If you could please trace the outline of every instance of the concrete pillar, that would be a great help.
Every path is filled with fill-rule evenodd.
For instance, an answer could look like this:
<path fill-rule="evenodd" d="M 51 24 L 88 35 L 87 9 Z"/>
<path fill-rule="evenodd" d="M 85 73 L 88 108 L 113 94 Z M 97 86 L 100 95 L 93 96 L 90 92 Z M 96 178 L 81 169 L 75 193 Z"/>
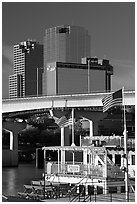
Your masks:
<path fill-rule="evenodd" d="M 2 150 L 2 165 L 5 166 L 18 166 L 18 135 L 20 131 L 26 128 L 26 123 L 20 123 L 12 121 L 7 121 L 2 123 L 2 128 L 6 129 L 11 132 L 11 133 L 10 137 L 11 136 L 10 140 L 11 138 L 10 148 L 9 150 L 5 149 Z"/>
<path fill-rule="evenodd" d="M 89 120 L 90 126 L 90 138 L 94 137 L 93 136 L 93 121 Z"/>
<path fill-rule="evenodd" d="M 10 150 L 13 150 L 14 145 L 14 141 L 13 132 L 10 131 Z"/>
<path fill-rule="evenodd" d="M 10 150 L 14 150 L 14 141 L 13 132 L 6 129 L 3 129 L 10 134 Z"/>

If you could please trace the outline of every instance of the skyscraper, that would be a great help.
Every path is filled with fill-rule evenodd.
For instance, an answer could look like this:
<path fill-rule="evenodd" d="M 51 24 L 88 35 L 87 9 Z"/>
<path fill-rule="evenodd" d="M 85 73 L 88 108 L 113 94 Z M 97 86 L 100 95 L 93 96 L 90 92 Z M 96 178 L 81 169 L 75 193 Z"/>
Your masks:
<path fill-rule="evenodd" d="M 13 53 L 14 60 L 13 75 L 9 75 L 9 98 L 13 98 L 20 97 L 42 94 L 42 72 L 43 72 L 41 68 L 43 68 L 43 45 L 41 45 L 35 41 L 29 40 L 22 42 L 13 46 L 14 54 Z"/>
<path fill-rule="evenodd" d="M 90 37 L 87 30 L 85 28 L 78 26 L 65 25 L 61 25 L 61 26 L 54 27 L 52 28 L 46 29 L 44 39 L 44 64 L 43 83 L 43 94 L 46 95 L 47 93 L 47 63 L 56 62 L 64 62 L 79 63 L 81 62 L 81 58 L 90 56 Z"/>

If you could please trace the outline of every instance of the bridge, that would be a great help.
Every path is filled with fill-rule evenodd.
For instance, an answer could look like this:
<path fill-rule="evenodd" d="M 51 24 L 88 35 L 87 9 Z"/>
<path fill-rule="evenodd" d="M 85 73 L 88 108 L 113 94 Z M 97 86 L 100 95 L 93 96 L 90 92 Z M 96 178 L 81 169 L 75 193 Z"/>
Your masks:
<path fill-rule="evenodd" d="M 41 109 L 60 108 L 67 108 L 78 107 L 76 108 L 85 107 L 102 107 L 102 98 L 111 93 L 91 93 L 89 94 L 78 94 L 66 95 L 46 96 L 34 97 L 30 97 L 11 99 L 3 99 L 2 102 L 2 113 L 7 113 L 19 111 L 23 111 Z M 124 97 L 125 105 L 135 105 L 135 91 L 125 91 L 124 93 Z"/>

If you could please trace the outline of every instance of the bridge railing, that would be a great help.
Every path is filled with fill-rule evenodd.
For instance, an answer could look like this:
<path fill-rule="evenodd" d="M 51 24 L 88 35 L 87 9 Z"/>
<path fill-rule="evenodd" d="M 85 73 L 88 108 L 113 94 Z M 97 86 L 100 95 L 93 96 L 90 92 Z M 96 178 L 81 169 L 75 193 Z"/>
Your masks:
<path fill-rule="evenodd" d="M 26 99 L 29 98 L 27 99 L 35 98 L 39 98 L 43 97 L 52 98 L 67 97 L 74 97 L 72 96 L 76 97 L 81 96 L 86 96 L 102 94 L 104 95 L 106 92 L 106 94 L 115 92 L 113 91 L 107 91 L 107 92 L 104 90 L 100 91 L 96 91 L 89 93 L 78 93 L 74 94 L 76 93 L 68 94 L 63 94 L 49 95 L 45 95 L 41 94 L 40 96 L 40 93 L 37 97 L 37 95 L 30 95 L 18 97 L 8 98 L 3 98 L 3 101 L 10 100 Z M 127 90 L 123 92 L 126 94 L 135 94 L 135 91 L 133 90 Z"/>

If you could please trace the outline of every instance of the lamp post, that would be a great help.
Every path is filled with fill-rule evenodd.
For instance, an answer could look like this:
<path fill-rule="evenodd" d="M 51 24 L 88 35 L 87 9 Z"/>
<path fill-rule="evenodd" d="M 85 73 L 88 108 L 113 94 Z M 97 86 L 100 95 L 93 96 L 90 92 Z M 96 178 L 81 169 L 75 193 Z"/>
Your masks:
<path fill-rule="evenodd" d="M 37 98 L 39 94 L 39 69 L 43 70 L 43 68 L 41 67 L 37 67 Z"/>

